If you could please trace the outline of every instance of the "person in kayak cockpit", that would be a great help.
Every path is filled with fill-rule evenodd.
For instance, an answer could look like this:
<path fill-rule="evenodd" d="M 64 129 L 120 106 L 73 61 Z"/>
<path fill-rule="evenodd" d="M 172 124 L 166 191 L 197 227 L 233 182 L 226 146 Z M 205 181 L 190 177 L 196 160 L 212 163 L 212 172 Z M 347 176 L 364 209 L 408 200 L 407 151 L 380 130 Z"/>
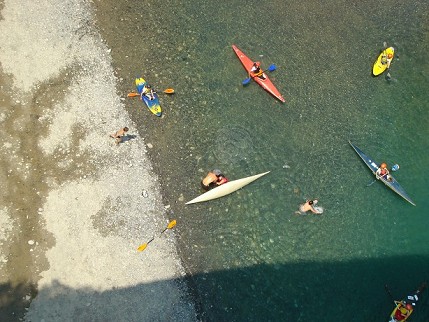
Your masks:
<path fill-rule="evenodd" d="M 390 63 L 393 57 L 392 53 L 388 53 L 390 54 L 385 55 L 387 54 L 382 55 L 381 59 L 381 63 L 384 65 L 389 64 L 390 66 Z"/>
<path fill-rule="evenodd" d="M 249 72 L 249 78 L 252 77 L 258 77 L 264 80 L 266 77 L 265 78 L 264 73 L 261 69 L 260 66 L 260 62 L 254 62 L 252 67 Z"/>
<path fill-rule="evenodd" d="M 155 92 L 151 87 L 150 85 L 145 85 L 141 93 L 141 98 L 143 101 L 143 95 L 150 99 L 148 100 L 152 100 L 156 97 L 154 95 L 155 93 Z"/>
<path fill-rule="evenodd" d="M 413 310 L 413 306 L 409 303 L 405 304 L 404 302 L 401 302 L 395 314 L 395 319 L 398 321 L 403 321 L 408 318 L 411 314 Z"/>
<path fill-rule="evenodd" d="M 386 180 L 390 181 L 391 179 L 389 174 L 389 170 L 387 168 L 387 164 L 383 162 L 380 166 L 376 172 L 376 178 L 378 179 L 382 177 L 383 178 Z"/>

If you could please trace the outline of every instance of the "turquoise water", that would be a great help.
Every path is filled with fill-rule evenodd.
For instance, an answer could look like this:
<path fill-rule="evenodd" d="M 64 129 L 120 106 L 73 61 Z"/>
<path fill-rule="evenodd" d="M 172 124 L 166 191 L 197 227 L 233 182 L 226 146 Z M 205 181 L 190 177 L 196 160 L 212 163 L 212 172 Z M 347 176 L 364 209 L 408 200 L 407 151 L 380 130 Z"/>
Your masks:
<path fill-rule="evenodd" d="M 201 319 L 211 321 L 385 321 L 394 306 L 383 286 L 387 283 L 395 299 L 400 299 L 429 277 L 428 193 L 427 182 L 429 120 L 428 111 L 428 1 L 361 1 L 354 3 L 336 0 L 320 2 L 272 1 L 230 1 L 226 4 L 169 0 L 136 5 L 121 1 L 97 5 L 100 23 L 123 79 L 122 92 L 131 91 L 134 77 L 140 73 L 159 90 L 169 87 L 176 89 L 175 96 L 161 96 L 165 117 L 157 120 L 131 101 L 128 110 L 139 125 L 141 133 L 155 147 L 151 152 L 155 170 L 161 177 L 165 202 L 171 206 L 170 216 L 179 220 L 176 231 L 184 264 L 192 276 L 189 280 L 201 312 Z M 232 195 L 211 202 L 189 206 L 183 204 L 200 193 L 199 182 L 211 168 L 221 168 L 231 180 L 267 171 L 271 173 Z M 278 68 L 269 75 L 286 100 L 283 105 L 254 83 L 244 88 L 241 83 L 247 76 L 231 47 L 233 43 L 251 58 L 260 60 L 265 68 L 274 63 Z M 414 207 L 379 182 L 366 186 L 374 180 L 372 174 L 349 145 L 350 139 L 375 161 L 400 164 L 401 169 L 394 175 L 418 206 Z M 371 77 L 371 68 L 384 42 L 397 48 L 397 55 L 391 66 L 392 81 Z M 321 216 L 298 216 L 294 213 L 305 199 L 318 197 L 326 212 Z M 429 321 L 428 292 L 413 316 L 413 321 Z"/>

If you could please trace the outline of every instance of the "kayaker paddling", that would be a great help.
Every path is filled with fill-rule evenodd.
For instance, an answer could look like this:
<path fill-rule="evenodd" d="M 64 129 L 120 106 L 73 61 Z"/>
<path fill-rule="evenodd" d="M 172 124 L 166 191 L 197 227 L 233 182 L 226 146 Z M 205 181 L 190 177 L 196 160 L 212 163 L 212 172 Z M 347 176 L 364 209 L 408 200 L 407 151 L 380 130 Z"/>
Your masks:
<path fill-rule="evenodd" d="M 388 178 L 386 181 L 385 179 L 381 180 L 384 184 L 411 204 L 415 206 L 415 204 L 412 200 L 408 195 L 404 189 L 392 175 L 388 173 Z M 378 163 L 376 163 L 373 159 L 368 156 L 359 148 L 350 141 L 349 143 L 357 154 L 376 177 L 375 181 L 381 178 L 377 173 L 379 169 Z M 399 166 L 394 166 L 395 170 L 399 169 Z M 372 185 L 372 183 L 368 185 L 366 186 Z M 387 164 L 386 169 L 387 171 Z"/>
<path fill-rule="evenodd" d="M 383 52 L 382 58 L 381 59 L 381 63 L 384 65 L 388 65 L 387 67 L 388 69 L 393 58 L 393 54 L 391 53 L 386 54 L 386 52 Z"/>
<path fill-rule="evenodd" d="M 397 309 L 394 316 L 395 320 L 399 322 L 400 321 L 405 321 L 411 314 L 413 310 L 413 306 L 409 303 L 406 304 L 402 302 L 401 301 L 398 305 Z"/>
<path fill-rule="evenodd" d="M 201 183 L 204 190 L 209 190 L 213 188 L 228 182 L 228 179 L 224 176 L 220 170 L 217 169 L 213 169 L 215 170 L 210 171 L 202 181 Z"/>
<path fill-rule="evenodd" d="M 244 54 L 236 45 L 231 45 L 238 58 L 242 64 L 248 74 L 248 78 L 242 81 L 242 85 L 247 85 L 253 80 L 258 84 L 265 90 L 271 94 L 280 101 L 284 103 L 285 101 L 281 94 L 275 86 L 271 81 L 265 72 L 267 71 L 271 72 L 277 69 L 274 64 L 270 65 L 268 69 L 262 72 L 262 77 L 256 77 L 255 75 L 251 75 L 250 71 L 254 67 L 255 62 Z"/>
<path fill-rule="evenodd" d="M 390 69 L 390 66 L 394 58 L 395 49 L 392 47 L 385 47 L 381 52 L 378 57 L 373 66 L 373 76 L 377 76 L 381 74 L 387 70 L 388 73 Z M 387 46 L 386 42 L 385 45 Z"/>
<path fill-rule="evenodd" d="M 141 93 L 141 98 L 143 101 L 143 95 L 145 95 L 149 100 L 153 100 L 155 98 L 154 93 L 155 95 L 155 92 L 151 87 L 150 85 L 145 85 Z"/>
<path fill-rule="evenodd" d="M 390 181 L 391 179 L 389 174 L 389 170 L 387 168 L 387 164 L 383 162 L 380 166 L 376 172 L 376 177 L 377 179 L 384 178 L 386 180 Z"/>
<path fill-rule="evenodd" d="M 260 66 L 260 62 L 254 62 L 252 67 L 249 72 L 249 77 L 259 77 L 261 79 L 265 80 L 264 72 L 261 70 Z"/>
<path fill-rule="evenodd" d="M 427 286 L 427 282 L 423 282 L 420 286 L 415 292 L 413 292 L 405 298 L 403 300 L 399 301 L 394 300 L 395 307 L 390 316 L 389 322 L 400 322 L 407 321 L 408 319 L 415 309 L 420 299 L 421 294 Z M 389 290 L 388 290 L 386 285 L 385 287 L 388 292 L 388 294 L 392 297 Z"/>
<path fill-rule="evenodd" d="M 140 77 L 139 77 L 135 79 L 136 88 L 141 100 L 144 104 L 150 111 L 150 112 L 159 117 L 163 116 L 162 115 L 162 109 L 159 103 L 158 95 L 145 80 L 144 78 Z"/>

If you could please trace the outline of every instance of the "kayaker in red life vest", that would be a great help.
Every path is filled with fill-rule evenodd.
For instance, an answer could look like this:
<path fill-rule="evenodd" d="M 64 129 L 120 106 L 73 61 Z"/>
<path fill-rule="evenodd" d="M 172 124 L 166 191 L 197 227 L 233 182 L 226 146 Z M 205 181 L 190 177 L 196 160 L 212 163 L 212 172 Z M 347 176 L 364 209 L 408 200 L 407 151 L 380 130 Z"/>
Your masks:
<path fill-rule="evenodd" d="M 211 171 L 207 174 L 207 175 L 202 181 L 201 183 L 204 190 L 209 190 L 213 188 L 228 182 L 228 179 L 224 176 L 220 170 L 216 169 L 215 169 Z"/>
<path fill-rule="evenodd" d="M 260 62 L 254 62 L 253 66 L 252 67 L 249 72 L 249 78 L 252 77 L 258 77 L 262 79 L 265 79 L 265 75 L 264 77 L 263 72 L 260 67 Z"/>
<path fill-rule="evenodd" d="M 398 321 L 403 321 L 407 318 L 409 317 L 413 310 L 413 306 L 409 303 L 406 304 L 406 305 L 403 303 L 401 303 L 395 313 L 395 319 Z"/>
<path fill-rule="evenodd" d="M 376 178 L 379 179 L 382 177 L 386 180 L 391 180 L 389 174 L 389 170 L 387 168 L 387 164 L 383 162 L 380 166 L 376 172 Z"/>
<path fill-rule="evenodd" d="M 222 175 L 220 175 L 219 174 L 218 179 L 216 183 L 217 185 L 221 185 L 228 182 L 228 179 Z"/>

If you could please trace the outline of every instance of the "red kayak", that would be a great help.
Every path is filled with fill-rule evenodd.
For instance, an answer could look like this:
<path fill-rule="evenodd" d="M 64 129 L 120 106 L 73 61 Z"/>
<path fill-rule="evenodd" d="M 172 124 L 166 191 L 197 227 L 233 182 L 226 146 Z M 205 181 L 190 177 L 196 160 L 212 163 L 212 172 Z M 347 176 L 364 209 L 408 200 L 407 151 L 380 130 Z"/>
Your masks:
<path fill-rule="evenodd" d="M 269 79 L 265 72 L 263 75 L 266 78 L 264 79 L 256 76 L 251 78 L 261 86 L 267 91 L 282 102 L 285 102 L 285 100 L 277 89 L 274 85 Z M 232 47 L 247 72 L 249 72 L 253 65 L 254 61 L 253 61 L 248 57 L 238 48 L 234 45 L 232 45 Z"/>

